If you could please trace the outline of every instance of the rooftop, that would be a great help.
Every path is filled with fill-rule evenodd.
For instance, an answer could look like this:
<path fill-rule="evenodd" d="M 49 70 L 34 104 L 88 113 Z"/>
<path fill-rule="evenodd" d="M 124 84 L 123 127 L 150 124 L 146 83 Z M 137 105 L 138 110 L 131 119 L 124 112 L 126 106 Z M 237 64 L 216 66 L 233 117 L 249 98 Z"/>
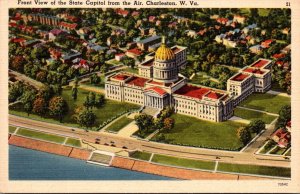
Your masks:
<path fill-rule="evenodd" d="M 252 67 L 259 68 L 264 67 L 267 63 L 268 65 L 269 61 L 263 59 L 259 59 L 259 60 L 255 62 L 250 66 Z"/>
<path fill-rule="evenodd" d="M 144 44 L 149 42 L 152 41 L 162 38 L 159 36 L 155 36 L 157 35 L 153 36 L 150 37 L 139 41 L 138 43 L 140 43 Z"/>
<path fill-rule="evenodd" d="M 214 91 L 210 91 L 209 93 L 204 96 L 207 97 L 214 99 L 218 99 L 221 98 L 224 94 L 219 93 Z"/>
<path fill-rule="evenodd" d="M 140 64 L 143 66 L 152 66 L 153 64 L 154 59 L 151 59 L 142 63 Z"/>
<path fill-rule="evenodd" d="M 126 83 L 126 84 L 131 85 L 142 87 L 144 87 L 146 82 L 150 80 L 149 79 L 143 78 L 142 77 L 132 76 L 132 78 L 127 82 Z"/>
<path fill-rule="evenodd" d="M 203 95 L 204 95 L 210 91 L 211 90 L 207 88 L 203 88 L 191 85 L 186 85 L 179 89 L 180 90 L 175 91 L 175 94 L 191 97 L 193 98 L 202 99 Z"/>
<path fill-rule="evenodd" d="M 141 50 L 140 50 L 136 48 L 128 50 L 127 51 L 127 52 L 132 53 L 136 55 L 141 55 L 142 54 Z"/>
<path fill-rule="evenodd" d="M 266 72 L 259 69 L 253 68 L 247 68 L 242 71 L 256 74 L 263 74 Z"/>
<path fill-rule="evenodd" d="M 111 78 L 116 79 L 122 81 L 123 81 L 130 77 L 129 75 L 119 74 L 116 75 Z"/>
<path fill-rule="evenodd" d="M 236 81 L 242 81 L 248 77 L 250 76 L 247 74 L 240 73 L 238 74 L 232 78 L 231 79 L 231 80 Z"/>
<path fill-rule="evenodd" d="M 158 94 L 162 96 L 163 95 L 167 94 L 168 93 L 164 90 L 158 87 L 150 87 L 152 88 L 147 88 L 146 91 L 153 91 Z"/>

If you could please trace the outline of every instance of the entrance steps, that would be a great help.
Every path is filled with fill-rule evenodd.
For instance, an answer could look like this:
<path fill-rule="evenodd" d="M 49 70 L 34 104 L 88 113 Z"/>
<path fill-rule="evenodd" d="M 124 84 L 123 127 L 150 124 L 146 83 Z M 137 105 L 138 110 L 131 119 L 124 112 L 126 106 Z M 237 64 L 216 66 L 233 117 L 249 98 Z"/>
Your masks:
<path fill-rule="evenodd" d="M 161 109 L 151 107 L 147 107 L 147 105 L 142 111 L 142 113 L 144 113 L 148 115 L 152 115 L 151 116 L 155 117 L 159 114 L 160 110 Z"/>
<path fill-rule="evenodd" d="M 96 150 L 97 151 L 93 151 L 90 156 L 87 162 L 89 163 L 105 166 L 110 166 L 115 155 L 114 153 L 104 151 Z"/>

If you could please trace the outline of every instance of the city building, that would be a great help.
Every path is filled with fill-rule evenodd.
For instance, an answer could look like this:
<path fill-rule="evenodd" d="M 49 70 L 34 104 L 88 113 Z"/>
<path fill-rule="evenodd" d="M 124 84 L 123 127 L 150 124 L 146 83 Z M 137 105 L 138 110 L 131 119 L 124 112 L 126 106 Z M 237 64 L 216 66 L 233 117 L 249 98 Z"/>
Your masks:
<path fill-rule="evenodd" d="M 236 105 L 238 104 L 254 92 L 258 92 L 263 93 L 270 89 L 271 85 L 271 70 L 272 62 L 271 60 L 263 59 L 259 59 L 253 63 L 249 66 L 247 66 L 242 69 L 236 74 L 227 80 L 227 91 L 231 93 L 232 96 L 234 96 L 234 104 Z"/>
<path fill-rule="evenodd" d="M 161 37 L 159 36 L 155 36 L 157 35 L 153 36 L 152 36 L 145 39 L 141 40 L 137 42 L 137 47 L 142 50 L 148 51 L 148 47 L 155 44 L 160 42 L 161 41 Z"/>
<path fill-rule="evenodd" d="M 139 65 L 139 75 L 123 72 L 116 73 L 108 76 L 106 78 L 105 86 L 106 98 L 119 101 L 133 103 L 141 105 L 145 107 L 151 107 L 160 110 L 167 106 L 174 107 L 175 112 L 207 120 L 218 122 L 224 121 L 230 118 L 233 114 L 233 108 L 234 104 L 233 99 L 229 92 L 201 86 L 191 85 L 187 83 L 187 78 L 179 74 L 179 69 L 183 67 L 186 63 L 186 47 L 175 46 L 169 49 L 167 46 L 164 39 L 162 39 L 162 43 L 155 53 L 152 53 L 148 60 Z"/>

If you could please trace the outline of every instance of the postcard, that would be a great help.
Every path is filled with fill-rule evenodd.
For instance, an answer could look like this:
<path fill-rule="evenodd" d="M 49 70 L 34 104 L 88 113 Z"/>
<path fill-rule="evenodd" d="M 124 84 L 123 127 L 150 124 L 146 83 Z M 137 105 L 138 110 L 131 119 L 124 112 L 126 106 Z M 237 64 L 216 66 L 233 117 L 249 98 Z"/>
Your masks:
<path fill-rule="evenodd" d="M 299 56 L 297 52 L 299 45 L 299 14 L 300 3 L 295 0 L 286 1 L 250 0 L 241 1 L 207 0 L 171 0 L 167 1 L 149 0 L 15 0 L 1 2 L 1 98 L 1 156 L 0 191 L 5 193 L 46 192 L 123 192 L 147 193 L 256 192 L 290 193 L 300 192 L 299 179 L 299 135 L 300 119 L 298 115 L 300 89 L 297 74 Z"/>

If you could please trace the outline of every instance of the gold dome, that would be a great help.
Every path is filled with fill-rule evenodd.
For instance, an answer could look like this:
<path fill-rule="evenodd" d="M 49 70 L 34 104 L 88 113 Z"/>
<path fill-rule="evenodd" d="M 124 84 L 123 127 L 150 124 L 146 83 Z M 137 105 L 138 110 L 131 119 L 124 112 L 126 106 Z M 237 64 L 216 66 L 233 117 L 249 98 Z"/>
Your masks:
<path fill-rule="evenodd" d="M 163 61 L 167 60 L 171 60 L 175 58 L 175 55 L 173 51 L 164 44 L 166 43 L 162 43 L 160 47 L 157 50 L 155 54 L 155 59 L 159 60 L 163 60 Z"/>

